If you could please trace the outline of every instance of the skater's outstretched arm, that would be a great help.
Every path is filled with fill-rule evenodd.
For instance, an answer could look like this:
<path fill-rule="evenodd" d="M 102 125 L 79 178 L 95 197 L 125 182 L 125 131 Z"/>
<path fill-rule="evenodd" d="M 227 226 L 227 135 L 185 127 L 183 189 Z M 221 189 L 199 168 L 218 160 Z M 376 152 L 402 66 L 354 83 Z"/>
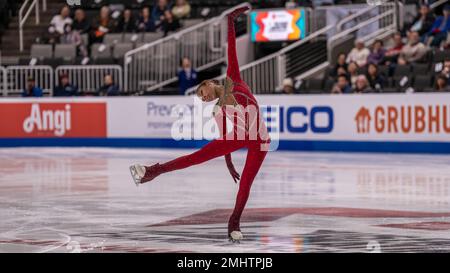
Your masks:
<path fill-rule="evenodd" d="M 227 130 L 226 119 L 226 115 L 222 112 L 222 108 L 220 112 L 219 110 L 214 116 L 218 127 L 219 129 L 221 139 L 226 140 Z M 225 159 L 227 167 L 235 183 L 240 179 L 240 175 L 239 174 L 236 170 L 232 162 L 231 153 L 229 153 L 225 155 Z M 225 146 L 227 142 L 225 140 Z"/>
<path fill-rule="evenodd" d="M 227 74 L 234 82 L 238 82 L 242 81 L 240 76 L 239 65 L 237 57 L 236 46 L 236 36 L 235 32 L 234 19 L 239 15 L 249 9 L 245 7 L 234 11 L 228 15 L 228 65 Z"/>

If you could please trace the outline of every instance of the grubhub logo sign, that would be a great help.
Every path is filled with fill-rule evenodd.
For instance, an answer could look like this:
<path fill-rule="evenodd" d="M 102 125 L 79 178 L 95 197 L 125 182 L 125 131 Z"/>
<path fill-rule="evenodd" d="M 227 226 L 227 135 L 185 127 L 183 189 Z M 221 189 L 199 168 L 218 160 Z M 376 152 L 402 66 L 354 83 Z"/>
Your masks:
<path fill-rule="evenodd" d="M 0 107 L 0 137 L 22 138 L 35 137 L 106 137 L 106 129 L 107 125 L 106 116 L 106 103 L 2 103 Z"/>
<path fill-rule="evenodd" d="M 383 106 L 379 105 L 371 109 L 362 106 L 357 112 L 355 116 L 356 130 L 358 134 L 367 134 L 371 133 L 380 134 L 384 133 L 401 134 L 450 134 L 450 105 L 391 105 Z"/>

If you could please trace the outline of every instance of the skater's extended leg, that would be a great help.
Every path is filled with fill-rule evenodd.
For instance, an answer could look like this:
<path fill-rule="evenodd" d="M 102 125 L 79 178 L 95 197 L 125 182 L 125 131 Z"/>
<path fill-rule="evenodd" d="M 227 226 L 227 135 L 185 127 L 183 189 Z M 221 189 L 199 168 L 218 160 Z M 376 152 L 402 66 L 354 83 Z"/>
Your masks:
<path fill-rule="evenodd" d="M 163 173 L 182 169 L 205 162 L 217 157 L 227 155 L 246 146 L 247 142 L 238 140 L 228 140 L 227 139 L 213 140 L 199 150 L 193 153 L 159 165 L 159 163 L 149 167 L 145 167 L 140 165 L 134 165 L 130 167 L 131 172 L 136 184 L 138 185 L 152 180 L 156 177 Z"/>
<path fill-rule="evenodd" d="M 230 140 L 215 140 L 210 142 L 203 147 L 199 150 L 191 154 L 184 156 L 180 157 L 176 159 L 160 165 L 163 171 L 163 172 L 167 172 L 182 169 L 208 161 L 217 157 L 223 156 L 245 147 L 246 143 L 244 141 Z"/>

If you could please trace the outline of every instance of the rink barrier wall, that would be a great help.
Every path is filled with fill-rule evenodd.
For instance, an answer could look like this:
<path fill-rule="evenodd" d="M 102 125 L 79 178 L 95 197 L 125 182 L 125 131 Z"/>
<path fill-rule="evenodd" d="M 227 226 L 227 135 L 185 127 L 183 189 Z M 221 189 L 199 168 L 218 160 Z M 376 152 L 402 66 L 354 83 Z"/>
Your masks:
<path fill-rule="evenodd" d="M 278 150 L 313 151 L 377 152 L 410 153 L 450 153 L 450 94 L 440 93 L 427 93 L 425 94 L 376 94 L 333 96 L 325 95 L 303 96 L 257 96 L 263 116 L 270 131 L 272 140 L 278 140 Z M 171 130 L 174 124 L 180 124 L 180 116 L 175 114 L 193 112 L 202 114 L 203 125 L 212 118 L 212 104 L 202 104 L 197 98 L 181 96 L 155 96 L 151 97 L 84 98 L 41 98 L 37 99 L 9 98 L 0 100 L 0 147 L 60 146 L 69 147 L 137 147 L 160 148 L 199 148 L 215 136 L 205 135 L 196 136 L 195 140 L 175 140 L 172 136 Z M 187 128 L 194 128 L 196 123 L 189 119 L 182 124 L 187 124 Z"/>
<path fill-rule="evenodd" d="M 438 142 L 433 143 L 421 142 L 379 142 L 357 141 L 293 141 L 281 140 L 278 151 L 339 152 L 349 152 L 390 153 L 433 154 L 450 154 L 450 143 Z M 29 139 L 31 138 L 10 138 L 0 140 L 0 147 L 6 148 L 25 147 L 102 147 L 125 148 L 157 148 L 180 149 L 194 149 L 202 147 L 209 142 L 206 140 L 176 141 L 172 139 L 153 139 L 101 138 L 65 138 L 61 139 L 49 138 Z"/>

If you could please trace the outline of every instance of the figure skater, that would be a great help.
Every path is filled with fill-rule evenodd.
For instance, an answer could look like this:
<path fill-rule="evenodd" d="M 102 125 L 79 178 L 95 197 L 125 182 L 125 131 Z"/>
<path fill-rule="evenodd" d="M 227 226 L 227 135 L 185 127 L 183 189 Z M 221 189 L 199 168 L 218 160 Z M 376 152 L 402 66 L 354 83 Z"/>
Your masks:
<path fill-rule="evenodd" d="M 240 227 L 240 218 L 248 199 L 252 183 L 260 168 L 267 153 L 270 142 L 266 127 L 260 116 L 258 103 L 245 82 L 241 79 L 239 69 L 236 50 L 236 41 L 234 25 L 234 19 L 240 14 L 245 12 L 248 8 L 244 7 L 235 10 L 228 15 L 228 62 L 227 77 L 223 86 L 217 80 L 205 80 L 199 86 L 196 92 L 197 96 L 205 102 L 209 102 L 218 99 L 214 112 L 214 116 L 218 125 L 221 137 L 210 142 L 198 151 L 163 164 L 158 163 L 152 166 L 132 165 L 130 170 L 134 180 L 137 185 L 149 182 L 161 174 L 193 166 L 221 156 L 225 156 L 226 165 L 235 183 L 240 179 L 240 183 L 234 210 L 229 219 L 228 226 L 228 236 L 231 241 L 238 242 L 243 239 Z M 231 153 L 243 148 L 248 148 L 246 161 L 241 178 L 232 162 Z M 226 116 L 233 122 L 233 132 L 227 133 L 226 126 Z"/>

